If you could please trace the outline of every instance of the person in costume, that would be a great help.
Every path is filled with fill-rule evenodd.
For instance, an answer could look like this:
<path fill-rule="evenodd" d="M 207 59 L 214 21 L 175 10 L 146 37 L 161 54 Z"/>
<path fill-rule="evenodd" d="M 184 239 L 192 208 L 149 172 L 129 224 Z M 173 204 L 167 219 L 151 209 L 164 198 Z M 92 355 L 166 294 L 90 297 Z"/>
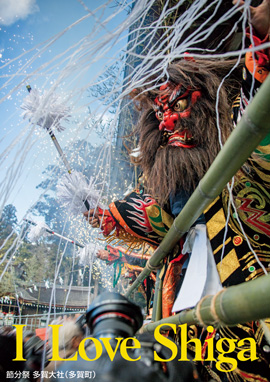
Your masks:
<path fill-rule="evenodd" d="M 86 216 L 93 227 L 100 227 L 106 236 L 114 235 L 132 244 L 145 242 L 156 248 L 164 236 L 217 155 L 220 149 L 243 114 L 246 107 L 269 73 L 269 49 L 258 49 L 254 53 L 250 52 L 246 54 L 238 96 L 232 104 L 232 83 L 224 81 L 224 85 L 220 87 L 221 81 L 234 65 L 232 61 L 212 61 L 201 59 L 194 59 L 190 56 L 172 63 L 167 68 L 167 77 L 158 85 L 157 90 L 136 89 L 132 95 L 143 111 L 137 127 L 140 151 L 139 164 L 143 170 L 144 184 L 124 199 L 111 203 L 107 211 L 92 211 Z M 233 181 L 206 210 L 179 244 L 164 262 L 163 317 L 193 306 L 206 294 L 214 294 L 222 288 L 254 279 L 270 271 L 270 144 L 270 136 L 268 135 L 234 177 Z M 221 328 L 214 332 L 214 336 L 237 339 L 247 337 L 256 338 L 258 361 L 239 361 L 237 369 L 228 373 L 218 373 L 214 366 L 204 363 L 209 373 L 214 380 L 245 381 L 268 381 L 270 373 L 270 352 L 261 323 L 254 322 L 232 328 Z M 250 20 L 252 27 L 245 32 L 252 45 L 257 47 L 269 41 L 270 21 L 270 0 L 265 0 L 256 8 L 250 7 Z M 204 332 L 195 326 L 189 332 L 191 337 L 204 336 Z M 205 277 L 198 277 L 200 269 L 206 269 Z M 234 88 L 239 85 L 234 78 Z M 180 293 L 176 292 L 181 283 Z M 233 195 L 233 203 L 228 203 Z"/>
<path fill-rule="evenodd" d="M 144 267 L 146 262 L 150 257 L 150 255 L 148 254 L 143 254 L 131 252 L 124 248 L 120 246 L 116 246 L 114 247 L 110 245 L 105 245 L 107 246 L 103 249 L 99 249 L 96 256 L 98 258 L 111 264 L 119 260 L 124 263 L 127 263 L 131 265 L 135 265 L 139 266 Z"/>
<path fill-rule="evenodd" d="M 120 246 L 116 246 L 106 245 L 107 246 L 103 249 L 98 250 L 96 257 L 101 260 L 106 262 L 106 264 L 110 266 L 112 265 L 114 269 L 113 282 L 113 287 L 116 286 L 121 276 L 127 279 L 129 279 L 129 283 L 131 283 L 135 280 L 145 267 L 147 260 L 152 256 L 148 253 L 137 253 L 129 251 L 127 249 Z M 156 281 L 156 276 L 155 272 L 151 272 L 148 278 L 144 280 L 143 284 L 139 286 L 139 290 L 145 298 L 146 302 L 146 308 L 148 313 L 153 295 L 154 285 Z M 150 251 L 148 248 L 148 252 Z"/>

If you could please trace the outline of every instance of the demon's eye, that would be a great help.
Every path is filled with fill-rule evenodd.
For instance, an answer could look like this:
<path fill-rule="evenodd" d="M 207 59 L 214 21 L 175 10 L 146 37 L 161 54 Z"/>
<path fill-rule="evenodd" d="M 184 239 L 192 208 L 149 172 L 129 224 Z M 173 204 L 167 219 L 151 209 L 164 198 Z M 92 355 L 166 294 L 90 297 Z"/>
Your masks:
<path fill-rule="evenodd" d="M 187 99 L 180 99 L 174 106 L 174 110 L 178 112 L 180 112 L 184 111 L 187 107 L 188 104 Z"/>
<path fill-rule="evenodd" d="M 163 120 L 163 113 L 161 111 L 157 111 L 159 112 L 156 112 L 156 116 L 159 120 Z"/>

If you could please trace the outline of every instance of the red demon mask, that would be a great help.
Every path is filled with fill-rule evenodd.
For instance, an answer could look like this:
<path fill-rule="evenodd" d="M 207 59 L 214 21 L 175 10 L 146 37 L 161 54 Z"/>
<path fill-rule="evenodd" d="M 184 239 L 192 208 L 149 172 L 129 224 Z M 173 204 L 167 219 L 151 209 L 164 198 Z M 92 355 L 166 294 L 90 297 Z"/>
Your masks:
<path fill-rule="evenodd" d="M 155 104 L 156 118 L 160 121 L 159 128 L 160 131 L 164 131 L 169 133 L 169 139 L 168 144 L 175 146 L 180 146 L 188 148 L 195 147 L 187 142 L 193 138 L 187 130 L 179 130 L 179 121 L 184 118 L 189 118 L 191 111 L 191 106 L 196 103 L 197 99 L 201 96 L 201 92 L 199 90 L 191 91 L 190 89 L 186 89 L 180 84 L 175 87 L 169 82 L 160 87 L 160 90 L 165 92 L 155 99 Z"/>

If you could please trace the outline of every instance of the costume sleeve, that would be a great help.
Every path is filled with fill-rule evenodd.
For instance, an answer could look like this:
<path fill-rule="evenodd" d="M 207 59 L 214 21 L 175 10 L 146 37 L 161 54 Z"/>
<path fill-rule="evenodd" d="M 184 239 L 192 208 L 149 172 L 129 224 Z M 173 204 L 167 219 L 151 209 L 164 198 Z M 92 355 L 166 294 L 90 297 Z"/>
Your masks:
<path fill-rule="evenodd" d="M 132 251 L 131 253 L 126 253 L 120 250 L 120 248 L 108 245 L 104 248 L 109 252 L 108 259 L 109 263 L 112 263 L 119 260 L 125 263 L 142 267 L 144 267 L 146 263 L 146 260 L 138 258 L 139 257 L 131 256 L 133 255 Z"/>
<path fill-rule="evenodd" d="M 115 201 L 109 205 L 109 210 L 106 210 L 102 225 L 102 231 L 105 237 L 107 235 L 109 240 L 114 238 L 120 240 L 130 246 L 135 248 L 145 243 L 146 243 L 155 248 L 159 245 L 165 235 L 171 226 L 173 221 L 173 217 L 166 213 L 150 195 L 145 193 L 143 189 L 137 189 L 132 192 L 122 200 Z"/>

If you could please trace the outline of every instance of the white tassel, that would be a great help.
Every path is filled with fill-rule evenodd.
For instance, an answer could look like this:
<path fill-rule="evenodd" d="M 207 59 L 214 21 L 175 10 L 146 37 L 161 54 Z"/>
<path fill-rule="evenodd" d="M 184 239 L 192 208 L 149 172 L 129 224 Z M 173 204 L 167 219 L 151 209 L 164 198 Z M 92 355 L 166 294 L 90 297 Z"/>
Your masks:
<path fill-rule="evenodd" d="M 95 188 L 94 181 L 92 176 L 88 182 L 86 177 L 81 173 L 74 170 L 71 174 L 67 174 L 62 178 L 60 182 L 57 186 L 57 195 L 59 199 L 60 199 L 64 206 L 68 207 L 69 212 L 75 214 L 83 213 L 87 211 L 84 201 L 88 202 L 90 209 L 94 208 L 99 207 L 103 209 L 106 208 L 100 201 L 101 196 L 99 191 Z"/>
<path fill-rule="evenodd" d="M 25 110 L 22 114 L 24 119 L 27 118 L 34 125 L 38 125 L 48 130 L 54 128 L 60 132 L 65 129 L 60 124 L 60 119 L 67 120 L 70 116 L 70 110 L 64 103 L 60 101 L 60 97 L 54 94 L 50 94 L 47 92 L 45 90 L 42 96 L 37 89 L 32 89 L 28 96 L 24 100 L 23 104 L 21 106 L 22 109 Z"/>
<path fill-rule="evenodd" d="M 96 244 L 90 243 L 83 248 L 80 248 L 77 253 L 77 255 L 79 258 L 79 264 L 84 266 L 89 265 L 93 262 L 93 258 L 97 255 L 96 254 L 102 247 Z"/>
<path fill-rule="evenodd" d="M 141 147 L 136 147 L 138 148 L 133 149 L 129 155 L 131 156 L 129 157 L 137 158 L 141 155 L 140 148 Z"/>
<path fill-rule="evenodd" d="M 123 195 L 125 197 L 131 193 L 134 189 L 134 187 L 132 183 L 131 183 L 126 190 Z"/>
<path fill-rule="evenodd" d="M 31 225 L 30 230 L 28 234 L 28 239 L 32 242 L 37 242 L 41 236 L 49 236 L 49 233 L 45 230 L 50 228 L 44 223 L 42 222 L 37 222 L 36 225 Z"/>

